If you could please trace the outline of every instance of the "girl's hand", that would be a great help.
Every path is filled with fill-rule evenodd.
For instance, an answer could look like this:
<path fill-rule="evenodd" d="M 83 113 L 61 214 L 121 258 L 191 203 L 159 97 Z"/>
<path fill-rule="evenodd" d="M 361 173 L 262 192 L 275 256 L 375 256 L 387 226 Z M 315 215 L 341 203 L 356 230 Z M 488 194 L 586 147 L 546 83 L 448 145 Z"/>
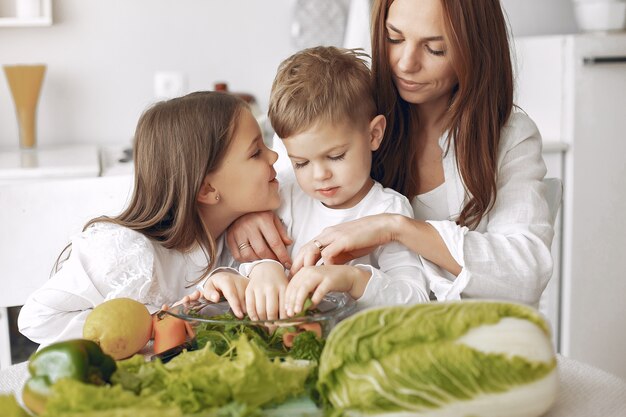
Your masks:
<path fill-rule="evenodd" d="M 201 298 L 202 294 L 199 290 L 195 290 L 194 292 L 190 294 L 185 296 L 180 300 L 171 305 L 172 308 L 178 305 L 188 303 L 192 301 L 196 301 Z M 168 310 L 171 306 L 165 305 L 163 305 L 161 309 L 162 310 Z"/>
<path fill-rule="evenodd" d="M 203 288 L 202 295 L 208 300 L 214 302 L 218 302 L 220 298 L 220 292 L 228 302 L 235 316 L 242 319 L 245 313 L 245 292 L 249 282 L 247 278 L 231 272 L 217 272 L 208 279 Z M 190 296 L 199 296 L 195 292 Z"/>
<path fill-rule="evenodd" d="M 329 265 L 343 264 L 370 253 L 377 247 L 395 240 L 394 226 L 395 214 L 378 214 L 343 223 L 324 229 L 315 239 L 303 246 L 295 257 L 290 273 L 293 277 L 302 267 L 315 265 L 319 259 L 323 259 L 324 264 Z"/>
<path fill-rule="evenodd" d="M 285 317 L 285 293 L 288 281 L 283 267 L 275 262 L 266 262 L 255 265 L 250 274 L 250 280 L 245 293 L 245 300 L 247 312 L 251 320 L 274 320 Z"/>
<path fill-rule="evenodd" d="M 277 260 L 287 268 L 291 267 L 291 259 L 285 246 L 293 243 L 287 234 L 285 227 L 275 213 L 271 211 L 264 212 L 250 213 L 242 216 L 232 223 L 227 230 L 226 242 L 229 249 L 234 258 L 240 262 L 249 262 L 261 259 L 270 259 Z"/>
<path fill-rule="evenodd" d="M 363 294 L 371 276 L 370 272 L 348 265 L 323 265 L 319 266 L 310 266 L 302 268 L 290 281 L 285 294 L 285 309 L 288 317 L 292 317 L 301 312 L 304 303 L 307 297 L 311 294 L 311 300 L 314 306 L 320 303 L 327 293 L 334 291 L 347 292 L 355 299 L 360 298 Z"/>

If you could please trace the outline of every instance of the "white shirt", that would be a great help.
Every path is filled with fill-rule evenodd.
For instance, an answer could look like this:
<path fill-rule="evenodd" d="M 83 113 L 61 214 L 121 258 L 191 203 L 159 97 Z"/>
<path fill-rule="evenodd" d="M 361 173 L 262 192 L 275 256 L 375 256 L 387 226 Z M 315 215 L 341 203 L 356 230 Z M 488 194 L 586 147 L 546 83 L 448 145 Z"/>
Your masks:
<path fill-rule="evenodd" d="M 146 305 L 151 314 L 165 304 L 172 304 L 194 290 L 189 287 L 200 276 L 207 263 L 205 256 L 200 248 L 187 253 L 166 248 L 140 233 L 118 225 L 106 223 L 98 223 L 71 239 L 71 254 L 56 274 L 28 298 L 20 313 L 18 321 L 20 332 L 33 341 L 42 345 L 46 345 L 56 341 L 82 337 L 82 329 L 86 317 L 93 308 L 106 300 L 125 297 L 134 299 Z M 216 266 L 232 265 L 233 261 L 228 251 L 223 251 L 223 238 L 217 241 L 218 258 Z"/>
<path fill-rule="evenodd" d="M 452 255 L 463 269 L 456 278 L 428 261 L 424 261 L 433 290 L 439 299 L 455 299 L 461 295 L 472 298 L 488 298 L 513 300 L 536 306 L 552 274 L 552 259 L 550 249 L 554 233 L 546 196 L 546 188 L 542 181 L 547 171 L 542 156 L 542 140 L 536 125 L 525 113 L 515 111 L 502 129 L 497 160 L 497 197 L 493 208 L 473 231 L 457 225 L 454 221 L 429 221 L 438 231 Z M 456 163 L 454 149 L 451 145 L 450 151 L 443 159 L 444 173 L 447 190 L 447 199 L 451 218 L 456 219 L 466 202 L 467 196 Z M 445 150 L 448 137 L 440 138 L 440 147 Z"/>
<path fill-rule="evenodd" d="M 456 163 L 454 143 L 443 159 L 446 194 L 438 198 L 445 198 L 448 208 L 448 220 L 429 220 L 441 236 L 451 254 L 463 270 L 455 277 L 423 258 L 430 287 L 439 300 L 453 300 L 461 298 L 483 298 L 512 300 L 536 306 L 552 272 L 552 260 L 550 249 L 554 233 L 546 198 L 546 188 L 542 181 L 546 173 L 546 167 L 542 157 L 542 140 L 536 125 L 525 113 L 514 111 L 502 130 L 497 159 L 497 198 L 493 208 L 473 231 L 454 222 L 467 201 L 467 194 Z M 280 140 L 274 140 L 274 147 L 280 153 L 277 169 L 287 166 L 288 157 Z M 444 135 L 439 143 L 444 153 L 447 148 L 448 135 Z"/>
<path fill-rule="evenodd" d="M 295 255 L 303 245 L 309 242 L 325 228 L 373 214 L 394 213 L 412 217 L 412 210 L 407 198 L 395 191 L 387 188 L 376 182 L 366 196 L 353 207 L 345 209 L 331 209 L 306 194 L 295 181 L 283 178 L 281 184 L 281 205 L 277 214 L 284 224 L 294 243 L 288 247 L 291 256 Z M 397 243 L 391 243 L 378 248 L 368 255 L 349 262 L 349 264 L 370 271 L 372 275 L 363 294 L 357 301 L 358 309 L 376 306 L 406 304 L 428 301 L 429 290 L 424 275 L 424 269 L 419 258 L 408 249 Z M 245 274 L 255 262 L 241 265 L 240 271 Z"/>

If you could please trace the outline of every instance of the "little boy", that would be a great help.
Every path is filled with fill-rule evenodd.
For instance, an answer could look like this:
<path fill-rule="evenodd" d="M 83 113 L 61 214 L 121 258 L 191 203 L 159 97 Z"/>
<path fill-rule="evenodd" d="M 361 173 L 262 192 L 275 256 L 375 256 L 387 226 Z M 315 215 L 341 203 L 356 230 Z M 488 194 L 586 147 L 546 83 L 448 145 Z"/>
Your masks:
<path fill-rule="evenodd" d="M 281 182 L 281 206 L 278 213 L 294 243 L 288 248 L 294 254 L 307 245 L 321 250 L 319 242 L 311 240 L 326 227 L 377 213 L 397 213 L 412 217 L 413 211 L 408 199 L 393 190 L 384 188 L 370 177 L 371 155 L 380 146 L 386 123 L 385 117 L 377 114 L 372 91 L 371 76 L 363 53 L 331 47 L 316 47 L 301 51 L 285 60 L 280 66 L 271 91 L 269 117 L 273 127 L 286 148 L 297 182 Z M 245 294 L 247 312 L 252 320 L 296 315 L 309 295 L 315 305 L 330 291 L 346 291 L 356 300 L 359 308 L 377 305 L 405 304 L 428 301 L 428 289 L 419 258 L 404 246 L 393 242 L 345 265 L 321 265 L 302 269 L 289 280 L 282 265 L 275 261 L 263 260 L 241 265 L 240 271 L 250 278 Z"/>

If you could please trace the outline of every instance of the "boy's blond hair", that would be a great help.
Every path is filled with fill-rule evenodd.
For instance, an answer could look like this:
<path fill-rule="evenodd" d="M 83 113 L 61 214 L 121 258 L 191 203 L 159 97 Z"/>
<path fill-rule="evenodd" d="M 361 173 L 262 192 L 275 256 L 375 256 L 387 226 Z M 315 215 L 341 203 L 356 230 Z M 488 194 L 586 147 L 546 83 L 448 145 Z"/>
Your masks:
<path fill-rule="evenodd" d="M 319 123 L 348 123 L 355 125 L 369 122 L 376 114 L 376 108 L 373 96 L 371 74 L 367 63 L 368 55 L 359 50 L 320 46 L 303 50 L 291 56 L 281 63 L 272 86 L 269 107 L 269 118 L 275 131 L 280 138 L 286 138 L 304 131 Z"/>

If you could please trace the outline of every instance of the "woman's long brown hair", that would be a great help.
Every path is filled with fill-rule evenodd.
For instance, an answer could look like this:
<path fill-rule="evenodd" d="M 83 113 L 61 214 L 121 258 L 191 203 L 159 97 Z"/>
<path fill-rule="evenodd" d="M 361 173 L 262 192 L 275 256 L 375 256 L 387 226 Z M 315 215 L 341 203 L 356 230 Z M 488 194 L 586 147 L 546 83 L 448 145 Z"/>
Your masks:
<path fill-rule="evenodd" d="M 458 84 L 451 93 L 450 104 L 446 116 L 446 128 L 453 142 L 460 174 L 469 197 L 457 220 L 458 224 L 474 228 L 493 206 L 496 196 L 497 156 L 501 130 L 511 114 L 513 103 L 513 77 L 506 21 L 499 0 L 440 0 L 443 8 L 447 44 L 452 58 L 451 62 L 458 78 Z M 379 113 L 387 115 L 388 127 L 379 150 L 373 155 L 372 176 L 384 185 L 395 189 L 411 199 L 418 194 L 419 180 L 417 169 L 417 144 L 415 140 L 419 126 L 414 105 L 403 100 L 399 95 L 392 81 L 392 71 L 389 61 L 386 22 L 388 8 L 394 0 L 376 0 L 373 7 L 372 20 L 372 68 L 376 101 Z"/>
<path fill-rule="evenodd" d="M 215 92 L 196 92 L 185 96 L 157 103 L 143 113 L 139 120 L 134 137 L 134 186 L 129 205 L 120 215 L 113 217 L 102 216 L 89 221 L 83 229 L 100 222 L 113 223 L 137 231 L 166 248 L 187 251 L 199 243 L 207 258 L 207 266 L 196 282 L 202 279 L 213 267 L 216 259 L 216 244 L 200 214 L 196 198 L 206 175 L 218 168 L 230 144 L 238 117 L 247 104 L 236 96 Z"/>

